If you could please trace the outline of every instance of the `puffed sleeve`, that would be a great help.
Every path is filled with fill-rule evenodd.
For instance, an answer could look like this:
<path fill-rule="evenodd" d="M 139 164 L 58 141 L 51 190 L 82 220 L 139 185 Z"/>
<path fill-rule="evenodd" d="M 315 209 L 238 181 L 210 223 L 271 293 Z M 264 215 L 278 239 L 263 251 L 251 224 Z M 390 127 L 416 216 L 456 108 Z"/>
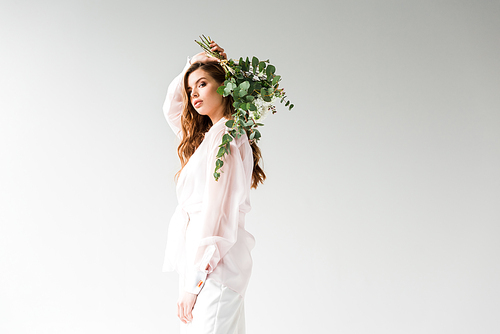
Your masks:
<path fill-rule="evenodd" d="M 216 267 L 221 259 L 237 241 L 240 215 L 240 208 L 245 205 L 250 190 L 251 172 L 248 167 L 245 170 L 245 163 L 250 163 L 245 158 L 245 147 L 238 147 L 235 139 L 231 142 L 230 153 L 223 158 L 224 163 L 219 181 L 215 181 L 213 174 L 215 167 L 216 156 L 223 133 L 222 130 L 212 141 L 208 151 L 206 183 L 201 213 L 202 221 L 202 227 L 197 249 L 195 255 L 194 262 L 188 265 L 186 273 L 185 290 L 194 294 L 198 294 L 203 286 L 207 277 Z"/>
<path fill-rule="evenodd" d="M 168 88 L 166 98 L 163 107 L 163 111 L 166 119 L 168 123 L 176 135 L 180 138 L 182 134 L 181 127 L 181 117 L 183 109 L 183 99 L 182 92 L 183 78 L 185 73 L 191 64 L 190 63 L 190 58 L 188 58 L 185 66 L 183 70 L 177 77 L 173 79 Z"/>

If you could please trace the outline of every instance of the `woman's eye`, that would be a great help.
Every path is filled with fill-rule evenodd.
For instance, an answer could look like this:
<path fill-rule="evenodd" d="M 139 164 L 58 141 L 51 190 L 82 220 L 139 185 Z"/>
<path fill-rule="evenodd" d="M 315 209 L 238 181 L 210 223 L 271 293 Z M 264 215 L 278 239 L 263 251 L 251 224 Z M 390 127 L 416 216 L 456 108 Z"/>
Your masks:
<path fill-rule="evenodd" d="M 200 82 L 200 87 L 202 87 L 206 86 L 206 83 L 202 82 L 201 84 Z"/>

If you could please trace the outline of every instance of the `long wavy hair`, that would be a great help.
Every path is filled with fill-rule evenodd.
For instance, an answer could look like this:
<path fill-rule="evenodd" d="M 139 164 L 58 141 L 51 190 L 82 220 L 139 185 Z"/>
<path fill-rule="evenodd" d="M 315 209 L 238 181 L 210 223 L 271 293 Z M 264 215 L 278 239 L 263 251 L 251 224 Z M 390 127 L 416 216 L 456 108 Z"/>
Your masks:
<path fill-rule="evenodd" d="M 187 92 L 188 86 L 188 79 L 191 73 L 199 69 L 203 70 L 210 76 L 221 86 L 225 79 L 225 73 L 222 67 L 216 62 L 206 63 L 195 63 L 190 66 L 184 76 L 183 95 L 184 106 L 181 118 L 182 138 L 177 150 L 181 165 L 181 170 L 176 174 L 177 178 L 180 173 L 203 140 L 206 132 L 211 128 L 212 124 L 210 117 L 204 115 L 200 115 L 193 107 Z M 260 165 L 260 160 L 263 158 L 260 150 L 256 143 L 252 141 L 250 145 L 252 149 L 253 157 L 252 188 L 257 188 L 258 184 L 265 180 L 266 176 Z M 223 98 L 224 113 L 223 118 L 231 119 L 235 111 L 233 105 L 233 100 L 231 96 Z"/>

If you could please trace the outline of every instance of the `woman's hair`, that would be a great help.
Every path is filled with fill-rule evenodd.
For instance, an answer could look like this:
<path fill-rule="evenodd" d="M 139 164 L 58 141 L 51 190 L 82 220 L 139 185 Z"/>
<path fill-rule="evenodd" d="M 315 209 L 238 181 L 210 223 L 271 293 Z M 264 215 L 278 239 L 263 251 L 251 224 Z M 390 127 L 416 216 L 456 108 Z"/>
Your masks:
<path fill-rule="evenodd" d="M 196 150 L 203 140 L 206 132 L 211 128 L 212 124 L 210 117 L 204 115 L 200 115 L 194 108 L 187 93 L 189 75 L 199 69 L 203 70 L 215 80 L 218 84 L 222 85 L 225 79 L 225 71 L 217 62 L 205 63 L 195 63 L 190 66 L 184 76 L 183 95 L 184 106 L 181 118 L 182 138 L 177 151 L 181 162 L 181 169 L 176 175 L 178 176 Z M 253 156 L 252 188 L 257 188 L 258 184 L 265 180 L 266 176 L 259 163 L 262 157 L 260 149 L 255 142 L 251 141 L 251 145 Z M 231 120 L 234 111 L 232 96 L 223 97 L 224 117 Z"/>

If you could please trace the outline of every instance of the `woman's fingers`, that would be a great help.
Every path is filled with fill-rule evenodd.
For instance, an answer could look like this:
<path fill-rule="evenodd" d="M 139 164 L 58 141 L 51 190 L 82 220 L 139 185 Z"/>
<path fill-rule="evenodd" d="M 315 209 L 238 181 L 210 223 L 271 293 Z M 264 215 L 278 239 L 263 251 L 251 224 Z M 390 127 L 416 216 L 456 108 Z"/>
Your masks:
<path fill-rule="evenodd" d="M 184 308 L 182 306 L 181 302 L 178 302 L 177 305 L 178 310 L 178 314 L 177 315 L 180 320 L 184 323 L 186 323 L 186 321 L 184 319 Z"/>
<path fill-rule="evenodd" d="M 178 309 L 178 318 L 184 323 L 185 323 L 192 321 L 188 319 L 187 312 L 187 306 L 185 302 L 181 301 L 177 303 Z M 191 318 L 192 320 L 192 317 Z"/>
<path fill-rule="evenodd" d="M 193 317 L 192 316 L 192 308 L 189 307 L 189 305 L 185 305 L 185 307 L 184 312 L 186 321 L 188 322 L 192 321 Z"/>
<path fill-rule="evenodd" d="M 227 56 L 225 52 L 224 54 L 224 49 L 218 45 L 218 44 L 213 41 L 210 44 L 210 46 L 212 51 L 216 51 L 220 53 L 224 58 L 225 59 L 227 59 Z"/>
<path fill-rule="evenodd" d="M 197 296 L 197 295 L 192 294 L 185 292 L 180 299 L 177 304 L 178 308 L 178 316 L 180 320 L 184 323 L 186 323 L 192 321 L 193 319 L 192 311 L 196 302 Z"/>
<path fill-rule="evenodd" d="M 186 323 L 192 320 L 192 316 L 190 317 L 188 316 L 186 312 L 186 308 L 182 305 L 180 305 L 178 309 L 178 316 L 180 320 L 184 323 Z"/>
<path fill-rule="evenodd" d="M 222 53 L 223 51 L 224 53 L 224 49 L 222 48 L 217 45 L 211 48 L 212 51 L 218 51 Z"/>
<path fill-rule="evenodd" d="M 205 52 L 200 52 L 191 58 L 191 63 L 193 64 L 197 62 L 205 63 L 214 62 L 220 62 L 220 59 L 218 58 L 208 56 Z M 215 52 L 219 52 L 224 59 L 227 59 L 227 56 L 223 49 L 219 45 L 212 41 L 210 44 L 211 50 Z"/>

